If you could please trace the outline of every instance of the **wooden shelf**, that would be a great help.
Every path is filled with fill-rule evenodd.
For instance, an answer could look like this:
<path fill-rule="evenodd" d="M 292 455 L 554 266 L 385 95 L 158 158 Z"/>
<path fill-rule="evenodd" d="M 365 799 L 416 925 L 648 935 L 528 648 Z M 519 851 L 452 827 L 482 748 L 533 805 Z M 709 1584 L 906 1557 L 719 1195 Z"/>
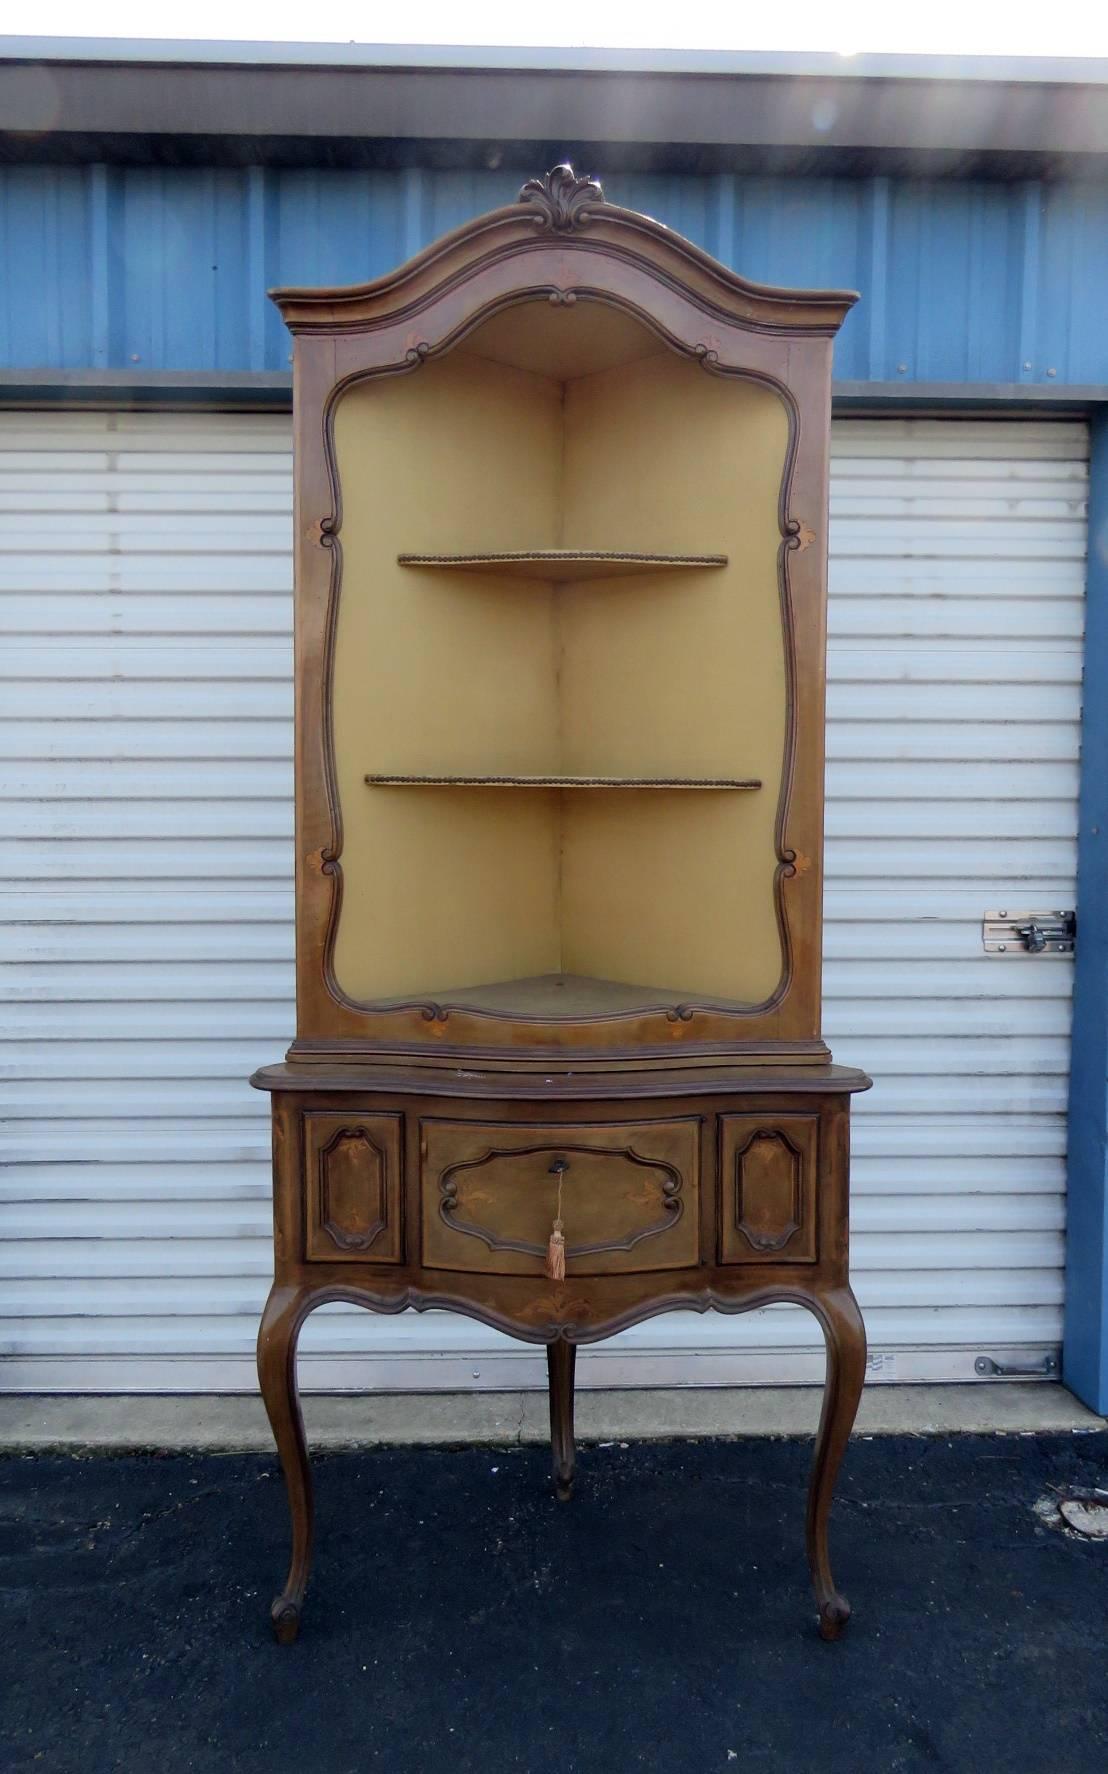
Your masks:
<path fill-rule="evenodd" d="M 629 984 L 600 978 L 563 973 L 508 979 L 444 991 L 434 987 L 427 996 L 447 1008 L 470 1008 L 503 1014 L 553 1019 L 604 1016 L 685 1007 L 691 998 L 695 1004 L 738 1010 L 748 1007 L 719 997 L 642 984 Z"/>
<path fill-rule="evenodd" d="M 728 562 L 727 555 L 672 555 L 611 551 L 532 550 L 481 554 L 434 555 L 403 554 L 396 557 L 402 566 L 473 572 L 534 579 L 540 581 L 574 581 L 668 571 L 723 568 Z"/>
<path fill-rule="evenodd" d="M 428 788 L 453 787 L 501 789 L 589 789 L 597 790 L 626 789 L 662 791 L 706 790 L 713 791 L 754 790 L 762 787 L 761 780 L 726 778 L 654 778 L 619 776 L 545 775 L 481 775 L 367 774 L 364 779 L 369 787 Z"/>

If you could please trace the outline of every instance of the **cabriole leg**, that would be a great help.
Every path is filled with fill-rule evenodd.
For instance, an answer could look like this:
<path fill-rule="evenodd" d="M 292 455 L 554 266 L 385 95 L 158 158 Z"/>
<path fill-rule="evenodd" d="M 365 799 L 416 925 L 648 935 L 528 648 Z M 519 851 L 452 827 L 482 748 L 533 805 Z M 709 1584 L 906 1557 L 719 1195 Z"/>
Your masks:
<path fill-rule="evenodd" d="M 303 1600 L 309 1576 L 313 1536 L 313 1508 L 312 1485 L 306 1440 L 296 1384 L 296 1346 L 300 1328 L 309 1308 L 310 1289 L 273 1284 L 260 1326 L 257 1354 L 260 1387 L 284 1473 L 292 1524 L 292 1555 L 285 1587 L 272 1603 L 271 1618 L 276 1639 L 283 1644 L 292 1643 L 297 1637 Z"/>
<path fill-rule="evenodd" d="M 848 1286 L 813 1299 L 810 1306 L 822 1324 L 828 1353 L 824 1397 L 809 1486 L 807 1516 L 807 1552 L 818 1609 L 820 1636 L 828 1640 L 837 1638 L 850 1618 L 850 1604 L 835 1588 L 829 1561 L 827 1534 L 829 1508 L 840 1463 L 853 1427 L 864 1380 L 866 1360 L 865 1328 L 855 1297 Z"/>
<path fill-rule="evenodd" d="M 572 1494 L 575 1475 L 574 1404 L 574 1382 L 576 1355 L 576 1345 L 560 1340 L 547 1346 L 553 1475 L 556 1494 L 560 1501 L 568 1501 Z"/>

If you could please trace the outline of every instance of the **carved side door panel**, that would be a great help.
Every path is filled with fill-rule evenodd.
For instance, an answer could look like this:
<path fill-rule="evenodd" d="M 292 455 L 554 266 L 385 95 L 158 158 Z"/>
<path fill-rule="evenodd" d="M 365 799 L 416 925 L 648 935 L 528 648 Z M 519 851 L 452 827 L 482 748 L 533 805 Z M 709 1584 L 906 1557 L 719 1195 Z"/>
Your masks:
<path fill-rule="evenodd" d="M 756 1114 L 733 1114 L 720 1117 L 720 1263 L 814 1262 L 817 1257 L 816 1195 L 819 1117 L 815 1114 L 767 1117 Z"/>
<path fill-rule="evenodd" d="M 306 1256 L 308 1260 L 396 1263 L 403 1262 L 400 1114 L 370 1116 L 309 1112 L 304 1117 L 307 1219 Z"/>

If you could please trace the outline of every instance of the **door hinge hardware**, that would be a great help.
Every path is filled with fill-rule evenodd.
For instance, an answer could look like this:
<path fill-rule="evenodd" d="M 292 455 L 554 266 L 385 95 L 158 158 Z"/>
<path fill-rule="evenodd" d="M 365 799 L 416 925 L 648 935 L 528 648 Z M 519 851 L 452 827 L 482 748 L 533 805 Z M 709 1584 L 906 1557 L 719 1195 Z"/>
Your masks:
<path fill-rule="evenodd" d="M 1000 1363 L 988 1356 L 977 1356 L 974 1366 L 976 1374 L 982 1376 L 1013 1377 L 1017 1376 L 1036 1377 L 1056 1377 L 1059 1370 L 1059 1363 L 1056 1355 L 1048 1354 L 1036 1362 L 1018 1363 Z"/>
<path fill-rule="evenodd" d="M 1010 913 L 1006 910 L 986 911 L 982 923 L 982 943 L 986 953 L 1019 956 L 1073 954 L 1075 945 L 1076 915 L 1074 911 L 1030 912 Z"/>

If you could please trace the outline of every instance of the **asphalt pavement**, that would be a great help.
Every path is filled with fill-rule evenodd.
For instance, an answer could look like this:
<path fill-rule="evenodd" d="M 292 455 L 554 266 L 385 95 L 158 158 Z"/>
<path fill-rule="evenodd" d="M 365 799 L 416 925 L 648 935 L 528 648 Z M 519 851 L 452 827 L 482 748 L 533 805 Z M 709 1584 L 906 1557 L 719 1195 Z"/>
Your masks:
<path fill-rule="evenodd" d="M 1108 1495 L 1108 1432 L 856 1439 L 847 1456 L 831 1524 L 835 1577 L 855 1608 L 846 1637 L 831 1645 L 818 1639 L 803 1553 L 803 1500 L 810 1443 L 798 1438 L 611 1444 L 581 1449 L 577 1496 L 566 1506 L 552 1500 L 545 1451 L 534 1447 L 380 1448 L 317 1458 L 318 1556 L 299 1643 L 274 1644 L 267 1614 L 287 1562 L 287 1513 L 277 1462 L 267 1455 L 10 1455 L 0 1460 L 0 1766 L 6 1774 L 300 1774 L 509 1774 L 692 1774 L 725 1769 L 821 1774 L 938 1770 L 959 1774 L 1103 1774 L 1108 1764 L 1108 1540 L 1094 1533 Z"/>

